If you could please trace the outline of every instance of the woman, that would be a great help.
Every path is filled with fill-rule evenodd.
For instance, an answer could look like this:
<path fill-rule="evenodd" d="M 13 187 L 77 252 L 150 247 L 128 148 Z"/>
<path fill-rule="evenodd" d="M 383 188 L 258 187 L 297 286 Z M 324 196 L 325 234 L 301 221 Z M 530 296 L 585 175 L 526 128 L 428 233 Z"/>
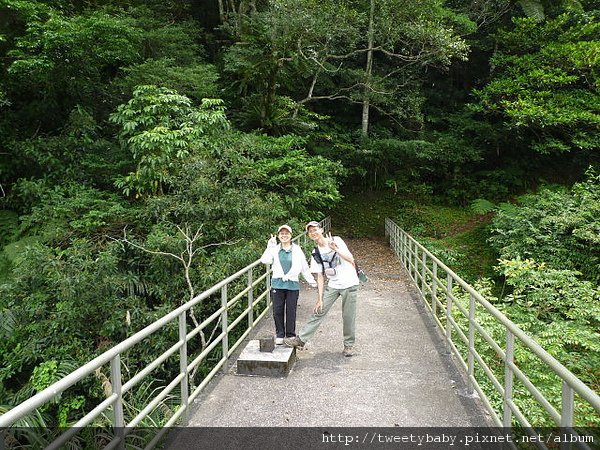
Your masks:
<path fill-rule="evenodd" d="M 292 228 L 287 225 L 283 225 L 278 228 L 277 237 L 273 236 L 269 240 L 266 249 L 261 258 L 261 262 L 265 264 L 272 264 L 272 272 L 271 289 L 276 336 L 275 343 L 282 346 L 284 337 L 295 337 L 296 313 L 300 286 L 298 277 L 300 273 L 311 286 L 316 287 L 316 282 L 310 271 L 305 255 L 299 246 L 291 242 L 292 236 Z M 279 238 L 280 244 L 276 243 Z"/>

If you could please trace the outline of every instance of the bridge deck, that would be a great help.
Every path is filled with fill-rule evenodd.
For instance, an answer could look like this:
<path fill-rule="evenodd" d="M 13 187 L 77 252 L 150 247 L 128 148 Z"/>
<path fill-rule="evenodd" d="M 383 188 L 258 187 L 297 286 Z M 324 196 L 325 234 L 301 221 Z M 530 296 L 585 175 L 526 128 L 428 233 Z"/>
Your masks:
<path fill-rule="evenodd" d="M 376 427 L 411 426 L 432 427 L 451 426 L 462 427 L 485 426 L 489 424 L 486 414 L 477 399 L 467 396 L 464 381 L 447 352 L 431 319 L 411 291 L 407 276 L 384 241 L 370 240 L 347 240 L 348 244 L 368 273 L 371 281 L 359 290 L 356 355 L 350 358 L 342 356 L 341 302 L 337 301 L 306 350 L 298 351 L 298 360 L 287 378 L 277 379 L 236 375 L 234 369 L 216 377 L 195 402 L 188 425 L 201 427 L 224 426 L 281 426 Z M 314 304 L 317 289 L 305 289 L 301 292 L 298 314 L 298 331 L 306 320 Z M 274 330 L 272 318 L 266 317 L 256 331 L 261 334 Z"/>

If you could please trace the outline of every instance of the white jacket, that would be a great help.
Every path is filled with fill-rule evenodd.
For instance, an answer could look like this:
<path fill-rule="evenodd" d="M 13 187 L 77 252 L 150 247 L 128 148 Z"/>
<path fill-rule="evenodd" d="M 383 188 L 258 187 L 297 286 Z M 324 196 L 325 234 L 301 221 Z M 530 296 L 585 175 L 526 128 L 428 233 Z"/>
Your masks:
<path fill-rule="evenodd" d="M 260 260 L 264 264 L 272 264 L 272 278 L 281 278 L 285 276 L 288 280 L 298 282 L 300 272 L 309 284 L 315 285 L 316 281 L 311 273 L 305 256 L 301 248 L 296 244 L 292 243 L 291 247 L 292 255 L 292 265 L 288 273 L 284 274 L 279 258 L 279 252 L 281 249 L 281 244 L 277 244 L 276 246 L 268 246 L 264 252 Z"/>

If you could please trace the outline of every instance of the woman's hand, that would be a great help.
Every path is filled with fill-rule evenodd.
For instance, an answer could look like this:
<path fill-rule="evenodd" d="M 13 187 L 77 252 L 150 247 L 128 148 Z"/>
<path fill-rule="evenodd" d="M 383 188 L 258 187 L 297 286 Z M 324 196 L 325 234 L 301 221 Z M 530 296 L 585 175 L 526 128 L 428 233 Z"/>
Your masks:
<path fill-rule="evenodd" d="M 267 246 L 269 247 L 273 247 L 277 246 L 277 238 L 272 234 L 271 233 L 271 237 L 268 241 Z"/>

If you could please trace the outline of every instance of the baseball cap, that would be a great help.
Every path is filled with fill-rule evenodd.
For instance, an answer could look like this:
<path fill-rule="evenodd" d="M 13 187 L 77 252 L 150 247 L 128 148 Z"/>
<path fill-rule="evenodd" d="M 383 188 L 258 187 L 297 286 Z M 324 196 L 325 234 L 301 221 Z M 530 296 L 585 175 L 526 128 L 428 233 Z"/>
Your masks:
<path fill-rule="evenodd" d="M 277 233 L 279 233 L 282 229 L 286 229 L 290 234 L 292 233 L 292 229 L 289 225 L 285 224 L 279 227 Z"/>
<path fill-rule="evenodd" d="M 308 232 L 308 228 L 311 227 L 317 227 L 321 228 L 321 226 L 319 222 L 315 221 L 311 221 L 306 224 L 305 228 Z"/>

